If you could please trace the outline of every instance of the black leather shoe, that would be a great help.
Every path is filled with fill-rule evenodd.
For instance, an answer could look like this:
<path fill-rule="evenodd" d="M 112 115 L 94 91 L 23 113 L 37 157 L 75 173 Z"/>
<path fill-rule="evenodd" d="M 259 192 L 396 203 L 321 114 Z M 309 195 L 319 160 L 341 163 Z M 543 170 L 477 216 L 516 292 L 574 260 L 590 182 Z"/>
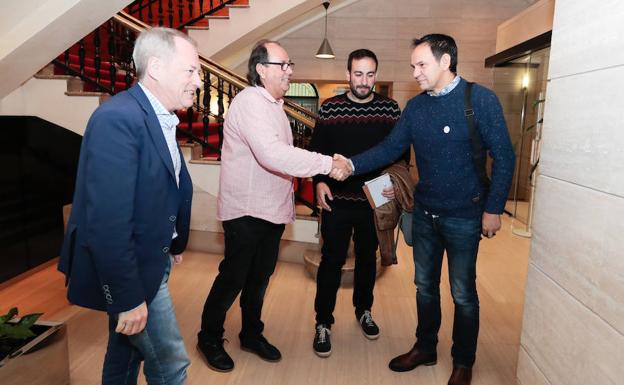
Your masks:
<path fill-rule="evenodd" d="M 420 352 L 417 348 L 415 344 L 410 351 L 406 353 L 396 357 L 391 360 L 389 364 L 389 368 L 393 371 L 398 372 L 403 372 L 412 370 L 420 365 L 431 366 L 437 363 L 437 353 L 426 353 Z"/>
<path fill-rule="evenodd" d="M 241 349 L 255 354 L 261 358 L 267 361 L 272 362 L 276 362 L 281 360 L 281 354 L 279 350 L 274 346 L 267 341 L 265 337 L 261 335 L 257 338 L 251 339 L 241 339 Z"/>
<path fill-rule="evenodd" d="M 222 339 L 215 343 L 198 341 L 197 347 L 205 358 L 210 368 L 219 372 L 228 372 L 233 370 L 234 366 L 233 360 L 225 350 L 223 346 L 224 339 Z"/>
<path fill-rule="evenodd" d="M 454 367 L 451 375 L 449 379 L 448 385 L 470 385 L 472 376 L 472 369 L 463 367 Z"/>

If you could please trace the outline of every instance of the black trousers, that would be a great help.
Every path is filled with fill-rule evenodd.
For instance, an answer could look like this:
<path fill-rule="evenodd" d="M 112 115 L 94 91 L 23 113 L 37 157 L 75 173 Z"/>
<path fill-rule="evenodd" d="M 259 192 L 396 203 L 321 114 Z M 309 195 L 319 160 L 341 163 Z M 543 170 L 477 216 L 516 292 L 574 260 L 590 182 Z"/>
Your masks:
<path fill-rule="evenodd" d="M 323 238 L 322 255 L 317 275 L 317 288 L 315 301 L 316 323 L 330 325 L 334 323 L 333 312 L 335 308 L 337 291 L 340 285 L 341 269 L 345 262 L 352 234 L 354 243 L 355 261 L 353 300 L 356 316 L 371 308 L 373 303 L 373 291 L 376 275 L 376 252 L 378 244 L 374 221 L 373 211 L 365 201 L 365 204 L 341 205 L 337 207 L 333 204 L 332 211 L 322 211 L 321 232 Z"/>
<path fill-rule="evenodd" d="M 219 271 L 204 305 L 201 328 L 198 337 L 200 341 L 214 342 L 223 338 L 226 314 L 240 292 L 240 304 L 242 312 L 242 326 L 239 336 L 242 340 L 256 338 L 261 335 L 264 327 L 261 317 L 264 296 L 270 277 L 274 271 L 279 251 L 279 243 L 285 227 L 285 224 L 276 224 L 257 218 L 247 216 L 223 222 L 225 242 L 224 258 L 219 266 Z"/>

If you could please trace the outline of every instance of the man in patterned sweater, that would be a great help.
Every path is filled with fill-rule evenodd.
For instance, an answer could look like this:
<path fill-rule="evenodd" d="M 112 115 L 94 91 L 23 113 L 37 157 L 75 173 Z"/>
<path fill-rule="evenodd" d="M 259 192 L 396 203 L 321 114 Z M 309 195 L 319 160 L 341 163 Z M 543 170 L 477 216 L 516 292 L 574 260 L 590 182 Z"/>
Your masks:
<path fill-rule="evenodd" d="M 315 300 L 316 330 L 313 347 L 316 354 L 324 358 L 331 354 L 330 329 L 334 321 L 333 312 L 341 276 L 341 269 L 345 262 L 352 233 L 356 258 L 355 264 L 353 302 L 356 317 L 365 336 L 370 339 L 377 339 L 380 330 L 373 320 L 370 312 L 373 302 L 373 291 L 376 275 L 376 252 L 378 244 L 372 210 L 362 190 L 364 182 L 379 175 L 382 169 L 374 169 L 364 174 L 339 182 L 321 175 L 314 177 L 317 200 L 322 207 L 321 232 L 323 238 L 322 257 L 317 276 L 317 291 Z M 327 99 L 321 107 L 311 143 L 311 150 L 328 155 L 337 153 L 349 157 L 364 151 L 379 143 L 386 137 L 400 117 L 400 111 L 397 102 L 374 92 L 378 62 L 375 54 L 366 48 L 351 52 L 348 59 L 347 73 L 350 89 L 347 93 Z M 383 194 L 393 199 L 393 188 L 388 188 Z"/>

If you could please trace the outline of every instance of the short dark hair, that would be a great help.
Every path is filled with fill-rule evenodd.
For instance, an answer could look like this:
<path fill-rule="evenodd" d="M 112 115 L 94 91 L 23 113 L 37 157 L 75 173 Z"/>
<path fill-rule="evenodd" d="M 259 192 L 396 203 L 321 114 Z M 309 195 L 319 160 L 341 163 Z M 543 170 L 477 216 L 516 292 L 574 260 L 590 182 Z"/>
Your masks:
<path fill-rule="evenodd" d="M 414 48 L 422 44 L 428 44 L 435 58 L 439 61 L 444 54 L 448 54 L 450 57 L 450 71 L 456 74 L 457 72 L 458 52 L 455 40 L 450 36 L 442 34 L 429 34 L 418 39 L 414 39 L 412 43 Z"/>
<path fill-rule="evenodd" d="M 375 70 L 377 70 L 378 65 L 378 61 L 376 56 L 375 53 L 370 50 L 366 49 L 359 49 L 354 51 L 353 51 L 349 54 L 347 66 L 348 71 L 351 72 L 353 59 L 354 60 L 359 60 L 365 58 L 371 58 L 375 63 Z"/>
<path fill-rule="evenodd" d="M 249 83 L 253 86 L 263 86 L 260 76 L 256 69 L 257 64 L 264 63 L 268 61 L 268 55 L 267 44 L 273 44 L 280 45 L 278 42 L 264 39 L 257 42 L 254 46 L 250 55 L 248 63 L 248 68 L 247 79 Z"/>

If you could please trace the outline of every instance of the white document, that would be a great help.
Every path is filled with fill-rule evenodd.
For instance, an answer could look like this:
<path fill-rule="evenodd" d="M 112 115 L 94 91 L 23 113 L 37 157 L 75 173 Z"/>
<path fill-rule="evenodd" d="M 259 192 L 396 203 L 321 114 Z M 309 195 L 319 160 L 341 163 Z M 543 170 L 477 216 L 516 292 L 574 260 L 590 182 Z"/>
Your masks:
<path fill-rule="evenodd" d="M 373 208 L 378 207 L 390 201 L 390 200 L 382 195 L 382 190 L 393 185 L 392 184 L 389 174 L 385 173 L 376 178 L 365 182 L 365 184 L 363 188 L 370 203 Z"/>

